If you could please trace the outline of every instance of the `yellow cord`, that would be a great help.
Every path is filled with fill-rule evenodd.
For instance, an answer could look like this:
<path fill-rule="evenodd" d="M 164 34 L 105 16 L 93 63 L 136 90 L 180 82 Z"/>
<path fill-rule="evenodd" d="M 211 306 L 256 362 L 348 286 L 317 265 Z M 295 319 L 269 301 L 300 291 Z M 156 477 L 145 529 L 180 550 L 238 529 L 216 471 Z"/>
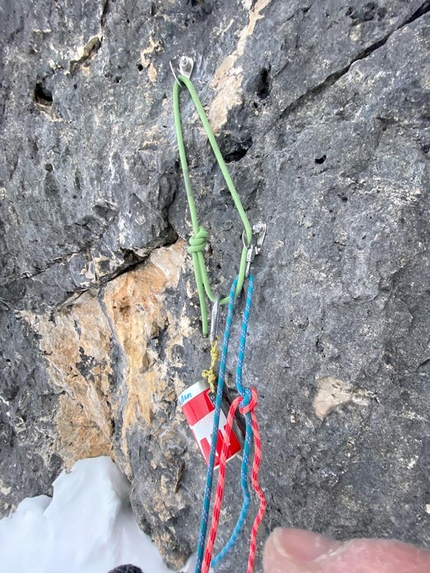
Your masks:
<path fill-rule="evenodd" d="M 208 383 L 210 387 L 211 392 L 214 393 L 216 392 L 216 387 L 217 377 L 214 370 L 215 365 L 219 358 L 219 355 L 217 347 L 218 345 L 218 338 L 217 336 L 211 344 L 210 355 L 211 353 L 211 364 L 209 369 L 202 372 L 203 378 L 207 378 Z"/>

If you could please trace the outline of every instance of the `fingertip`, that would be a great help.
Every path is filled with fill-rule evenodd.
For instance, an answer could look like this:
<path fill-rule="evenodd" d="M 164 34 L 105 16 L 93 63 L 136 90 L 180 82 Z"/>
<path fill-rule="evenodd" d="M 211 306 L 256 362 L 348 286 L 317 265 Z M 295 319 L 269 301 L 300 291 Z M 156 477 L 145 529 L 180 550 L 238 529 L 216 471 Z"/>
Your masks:
<path fill-rule="evenodd" d="M 263 563 L 265 573 L 280 573 L 289 568 L 290 573 L 298 572 L 303 573 L 307 571 L 306 565 L 311 563 L 322 556 L 339 548 L 342 543 L 318 534 L 298 529 L 292 529 L 276 528 L 269 537 L 266 543 L 264 552 Z"/>

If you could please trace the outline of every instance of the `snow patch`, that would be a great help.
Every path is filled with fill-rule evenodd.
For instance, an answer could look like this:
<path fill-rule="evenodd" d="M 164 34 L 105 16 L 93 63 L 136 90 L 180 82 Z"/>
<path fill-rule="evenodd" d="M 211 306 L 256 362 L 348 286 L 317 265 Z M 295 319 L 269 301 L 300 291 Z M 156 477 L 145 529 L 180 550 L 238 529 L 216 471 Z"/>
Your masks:
<path fill-rule="evenodd" d="M 69 573 L 105 573 L 121 564 L 132 564 L 141 568 L 144 573 L 172 573 L 165 566 L 157 549 L 151 541 L 138 527 L 133 515 L 129 501 L 130 485 L 127 479 L 108 456 L 77 461 L 69 474 L 63 471 L 53 484 L 53 498 L 44 495 L 22 501 L 15 512 L 10 516 L 0 520 L 0 571 L 10 573 L 57 573 L 61 571 Z M 191 573 L 191 561 L 182 572 Z"/>

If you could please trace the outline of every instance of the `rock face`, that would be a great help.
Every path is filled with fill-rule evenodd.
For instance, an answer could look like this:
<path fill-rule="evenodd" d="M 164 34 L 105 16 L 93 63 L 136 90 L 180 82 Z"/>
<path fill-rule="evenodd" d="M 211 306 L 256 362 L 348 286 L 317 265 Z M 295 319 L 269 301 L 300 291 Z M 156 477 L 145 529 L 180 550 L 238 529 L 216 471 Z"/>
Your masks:
<path fill-rule="evenodd" d="M 194 83 L 206 109 L 251 222 L 265 221 L 269 227 L 264 250 L 253 266 L 256 288 L 247 344 L 245 382 L 257 386 L 264 455 L 261 476 L 269 506 L 259 542 L 277 524 L 305 527 L 338 537 L 363 536 L 395 537 L 429 548 L 430 408 L 429 169 L 430 131 L 429 54 L 430 6 L 429 1 L 327 2 L 267 0 L 157 0 L 140 4 L 126 0 L 17 3 L 2 0 L 0 220 L 3 238 L 0 248 L 1 379 L 0 384 L 0 508 L 4 514 L 25 496 L 46 493 L 55 475 L 81 457 L 110 454 L 133 483 L 132 506 L 141 525 L 156 540 L 168 564 L 178 568 L 196 545 L 205 467 L 175 399 L 209 364 L 208 342 L 200 336 L 198 300 L 184 240 L 191 230 L 179 165 L 172 115 L 170 58 L 186 53 L 195 59 Z M 225 295 L 235 275 L 241 246 L 241 225 L 190 100 L 186 93 L 180 97 L 191 173 L 201 222 L 211 233 L 211 246 L 205 254 L 213 288 Z M 230 463 L 220 543 L 226 540 L 241 505 L 237 496 L 238 460 Z M 236 572 L 246 549 L 245 536 L 219 570 Z M 228 362 L 228 385 L 233 389 L 236 347 L 233 343 Z M 238 302 L 233 341 L 237 339 L 243 301 Z"/>

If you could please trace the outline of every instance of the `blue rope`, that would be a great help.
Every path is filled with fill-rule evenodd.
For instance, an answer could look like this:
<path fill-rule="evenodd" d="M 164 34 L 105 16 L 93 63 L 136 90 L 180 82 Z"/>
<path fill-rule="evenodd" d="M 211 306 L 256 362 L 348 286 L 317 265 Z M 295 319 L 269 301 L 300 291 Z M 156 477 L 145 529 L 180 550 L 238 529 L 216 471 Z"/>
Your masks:
<path fill-rule="evenodd" d="M 212 561 L 210 566 L 215 567 L 235 545 L 244 525 L 250 501 L 250 494 L 248 484 L 249 457 L 253 436 L 251 413 L 245 415 L 246 426 L 244 451 L 241 468 L 241 486 L 244 499 L 239 517 L 236 524 L 233 532 L 230 538 L 224 547 Z M 241 334 L 238 355 L 238 361 L 236 371 L 236 387 L 243 398 L 242 407 L 248 405 L 252 396 L 251 391 L 243 386 L 242 381 L 244 357 L 245 351 L 247 331 L 254 287 L 254 279 L 250 274 L 247 295 L 246 304 L 243 317 Z"/>
<path fill-rule="evenodd" d="M 195 573 L 201 573 L 207 532 L 212 488 L 218 430 L 225 376 L 229 340 L 233 315 L 235 291 L 238 281 L 238 277 L 236 277 L 230 291 L 227 317 L 222 350 L 215 407 L 210 453 L 207 471 L 203 506 L 201 520 L 198 544 L 197 557 L 195 569 Z"/>
<path fill-rule="evenodd" d="M 212 489 L 213 475 L 221 405 L 226 369 L 227 354 L 233 316 L 235 295 L 238 280 L 238 276 L 232 284 L 229 296 L 228 310 L 221 357 L 213 427 L 209 462 L 207 471 L 205 491 L 199 537 L 195 573 L 201 573 L 201 570 L 204 554 Z M 246 426 L 244 452 L 241 467 L 241 486 L 244 499 L 239 517 L 232 534 L 226 545 L 212 561 L 210 566 L 215 567 L 225 556 L 235 544 L 245 522 L 250 500 L 250 494 L 248 484 L 249 458 L 253 435 L 252 427 L 251 414 L 247 413 L 245 417 Z M 249 276 L 249 280 L 246 303 L 243 317 L 236 372 L 236 386 L 243 399 L 242 407 L 248 405 L 251 398 L 251 391 L 242 385 L 242 375 L 247 331 L 252 300 L 254 284 L 253 276 Z"/>

